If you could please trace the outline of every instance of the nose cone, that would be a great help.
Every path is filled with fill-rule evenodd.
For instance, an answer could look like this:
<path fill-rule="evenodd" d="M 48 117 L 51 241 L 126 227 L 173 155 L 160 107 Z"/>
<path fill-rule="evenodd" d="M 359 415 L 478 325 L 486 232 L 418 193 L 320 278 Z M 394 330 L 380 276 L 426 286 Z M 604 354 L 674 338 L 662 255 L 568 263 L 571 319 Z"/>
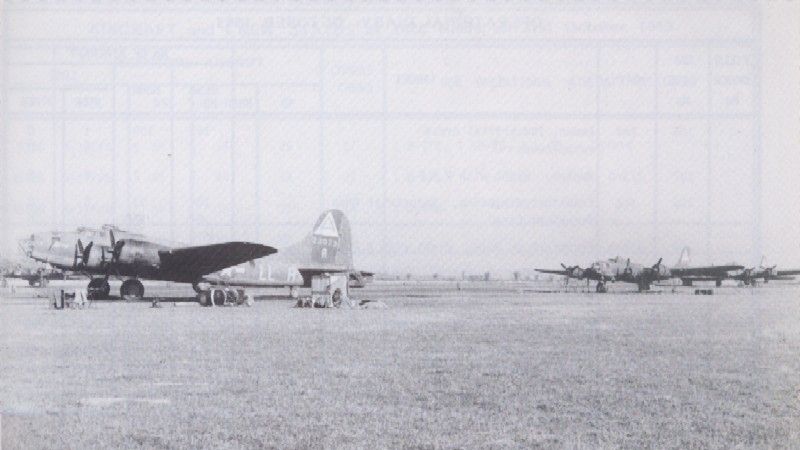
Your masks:
<path fill-rule="evenodd" d="M 22 251 L 29 257 L 38 260 L 46 260 L 49 252 L 54 242 L 58 241 L 58 236 L 54 233 L 48 233 L 40 233 L 32 234 L 29 238 L 20 240 L 19 245 Z"/>

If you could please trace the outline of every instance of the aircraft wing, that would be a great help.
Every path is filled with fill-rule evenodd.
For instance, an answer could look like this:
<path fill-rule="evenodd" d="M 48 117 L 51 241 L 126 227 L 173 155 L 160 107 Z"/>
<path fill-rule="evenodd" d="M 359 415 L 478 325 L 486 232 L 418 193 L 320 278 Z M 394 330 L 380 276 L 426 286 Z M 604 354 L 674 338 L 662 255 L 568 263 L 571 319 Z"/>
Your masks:
<path fill-rule="evenodd" d="M 673 273 L 673 277 L 677 278 L 681 278 L 682 280 L 701 281 L 715 281 L 721 278 L 737 279 L 737 276 L 703 276 L 699 275 L 695 276 L 695 275 L 682 276 L 674 275 Z"/>
<path fill-rule="evenodd" d="M 563 276 L 567 276 L 569 275 L 567 271 L 563 269 L 533 269 L 536 271 L 542 273 L 559 275 Z"/>
<path fill-rule="evenodd" d="M 672 277 L 693 277 L 691 276 L 700 277 L 725 277 L 731 271 L 735 271 L 744 269 L 744 266 L 738 265 L 725 265 L 723 266 L 688 267 L 684 268 L 672 268 L 671 273 Z"/>
<path fill-rule="evenodd" d="M 778 270 L 777 273 L 778 276 L 787 276 L 800 275 L 800 270 L 792 269 L 794 270 Z"/>
<path fill-rule="evenodd" d="M 222 269 L 255 259 L 263 257 L 277 252 L 275 248 L 259 244 L 244 242 L 229 242 L 202 246 L 184 247 L 159 251 L 159 256 L 161 260 L 161 270 L 166 273 L 173 274 L 177 280 L 195 281 L 202 276 L 215 272 Z"/>
<path fill-rule="evenodd" d="M 790 281 L 795 279 L 794 276 L 788 275 L 776 275 L 778 276 L 773 276 L 769 277 L 769 280 L 786 281 Z"/>

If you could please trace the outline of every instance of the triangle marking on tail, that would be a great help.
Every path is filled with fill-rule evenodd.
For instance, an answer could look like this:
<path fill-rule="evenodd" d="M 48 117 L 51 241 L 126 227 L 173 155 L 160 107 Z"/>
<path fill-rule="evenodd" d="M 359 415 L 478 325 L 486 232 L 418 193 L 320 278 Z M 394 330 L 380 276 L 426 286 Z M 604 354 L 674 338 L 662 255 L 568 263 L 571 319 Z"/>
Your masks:
<path fill-rule="evenodd" d="M 335 238 L 339 238 L 339 233 L 335 221 L 331 212 L 328 212 L 324 219 L 321 222 L 314 231 L 314 235 L 319 236 Z"/>

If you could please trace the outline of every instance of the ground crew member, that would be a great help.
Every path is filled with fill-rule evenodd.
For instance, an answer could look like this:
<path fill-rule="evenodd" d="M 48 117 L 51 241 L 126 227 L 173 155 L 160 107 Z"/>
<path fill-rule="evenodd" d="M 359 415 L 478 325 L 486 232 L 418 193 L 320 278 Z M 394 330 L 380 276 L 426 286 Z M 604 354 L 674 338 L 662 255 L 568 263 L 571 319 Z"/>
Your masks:
<path fill-rule="evenodd" d="M 341 290 L 338 288 L 336 288 L 332 296 L 332 302 L 333 306 L 337 308 L 341 306 L 342 299 Z"/>

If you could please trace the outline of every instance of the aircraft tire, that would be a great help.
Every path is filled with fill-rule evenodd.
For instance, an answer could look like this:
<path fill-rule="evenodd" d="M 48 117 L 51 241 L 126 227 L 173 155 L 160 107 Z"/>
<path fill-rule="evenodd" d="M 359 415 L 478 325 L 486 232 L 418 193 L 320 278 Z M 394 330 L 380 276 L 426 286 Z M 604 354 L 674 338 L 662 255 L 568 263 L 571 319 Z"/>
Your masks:
<path fill-rule="evenodd" d="M 103 299 L 108 299 L 110 291 L 110 286 L 106 279 L 100 278 L 92 278 L 87 287 L 87 291 L 88 295 L 92 300 Z"/>
<path fill-rule="evenodd" d="M 721 287 L 722 283 L 722 280 L 716 280 L 716 284 L 715 282 L 716 287 Z"/>
<path fill-rule="evenodd" d="M 122 284 L 120 288 L 120 297 L 124 300 L 141 300 L 144 295 L 144 287 L 142 283 L 137 279 L 126 279 Z"/>
<path fill-rule="evenodd" d="M 37 282 L 37 281 L 33 279 L 29 279 L 28 282 L 29 286 L 33 287 L 36 286 Z"/>
<path fill-rule="evenodd" d="M 224 306 L 227 297 L 225 292 L 221 289 L 212 289 L 211 292 L 211 298 L 214 306 Z"/>
<path fill-rule="evenodd" d="M 206 307 L 211 306 L 210 303 L 210 291 L 206 290 L 205 292 L 201 290 L 198 294 L 198 300 L 199 304 L 203 307 Z"/>

